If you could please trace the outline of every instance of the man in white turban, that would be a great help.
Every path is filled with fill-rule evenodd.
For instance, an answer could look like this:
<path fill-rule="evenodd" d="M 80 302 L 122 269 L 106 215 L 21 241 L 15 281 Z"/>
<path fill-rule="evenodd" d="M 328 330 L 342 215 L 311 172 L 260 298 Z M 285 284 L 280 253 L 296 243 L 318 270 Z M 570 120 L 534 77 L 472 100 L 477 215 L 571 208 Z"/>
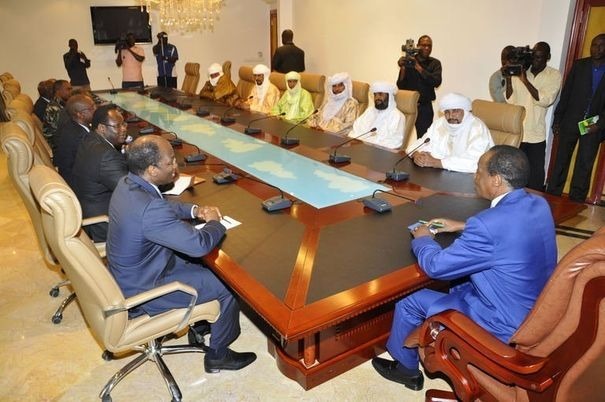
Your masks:
<path fill-rule="evenodd" d="M 223 66 L 217 63 L 211 64 L 208 69 L 208 80 L 200 92 L 200 97 L 213 100 L 220 103 L 224 103 L 233 106 L 239 103 L 240 101 L 235 84 L 232 82 L 230 73 L 231 65 L 231 61 L 226 61 Z"/>
<path fill-rule="evenodd" d="M 328 77 L 325 90 L 326 98 L 316 114 L 309 119 L 308 125 L 311 127 L 332 132 L 338 132 L 350 128 L 358 115 L 359 103 L 356 99 L 352 97 L 352 81 L 348 73 L 342 72 Z"/>
<path fill-rule="evenodd" d="M 348 134 L 349 137 L 358 137 L 365 142 L 371 143 L 392 149 L 396 149 L 402 146 L 405 121 L 405 116 L 396 108 L 395 96 L 397 89 L 394 84 L 387 82 L 375 82 L 369 87 L 374 99 L 374 104 L 369 106 L 363 114 L 356 119 L 353 125 L 353 129 Z M 376 131 L 363 135 L 374 128 L 376 128 Z"/>
<path fill-rule="evenodd" d="M 412 149 L 427 138 L 430 138 L 430 142 L 422 147 L 419 151 L 414 153 L 413 158 L 417 166 L 440 168 L 459 172 L 474 173 L 477 169 L 477 164 L 480 157 L 491 148 L 494 144 L 490 131 L 485 124 L 471 113 L 471 102 L 469 98 L 457 93 L 449 93 L 440 100 L 440 109 L 443 113 L 442 117 L 433 122 L 424 136 L 407 149 Z"/>
<path fill-rule="evenodd" d="M 285 78 L 287 86 L 286 90 L 278 102 L 273 108 L 271 112 L 276 115 L 279 115 L 285 112 L 284 118 L 293 122 L 299 122 L 309 117 L 314 111 L 314 106 L 311 95 L 309 92 L 301 87 L 300 78 L 300 74 L 294 71 L 285 74 Z"/>
<path fill-rule="evenodd" d="M 280 97 L 280 93 L 278 88 L 270 82 L 269 77 L 271 70 L 266 65 L 258 64 L 253 69 L 253 74 L 255 82 L 255 85 L 250 94 L 250 98 L 245 101 L 241 106 L 244 109 L 267 114 L 271 112 L 271 110 L 277 103 Z"/>

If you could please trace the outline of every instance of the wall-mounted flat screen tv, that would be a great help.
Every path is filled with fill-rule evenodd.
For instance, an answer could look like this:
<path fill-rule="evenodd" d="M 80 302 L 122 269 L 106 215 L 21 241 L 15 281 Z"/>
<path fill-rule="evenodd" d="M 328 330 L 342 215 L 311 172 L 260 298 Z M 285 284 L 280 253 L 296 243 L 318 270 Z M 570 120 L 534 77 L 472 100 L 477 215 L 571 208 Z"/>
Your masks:
<path fill-rule="evenodd" d="M 102 45 L 106 44 L 113 45 L 120 39 L 124 39 L 127 33 L 132 32 L 135 36 L 136 42 L 143 43 L 152 43 L 151 27 L 149 23 L 149 14 L 144 6 L 143 10 L 138 6 L 90 6 L 94 44 Z"/>

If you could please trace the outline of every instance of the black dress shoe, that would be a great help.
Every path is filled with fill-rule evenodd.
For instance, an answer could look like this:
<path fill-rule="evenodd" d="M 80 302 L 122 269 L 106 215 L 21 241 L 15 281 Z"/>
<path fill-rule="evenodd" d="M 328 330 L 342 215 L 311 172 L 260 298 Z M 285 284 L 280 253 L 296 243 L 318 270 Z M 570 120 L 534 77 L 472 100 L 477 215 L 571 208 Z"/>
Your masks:
<path fill-rule="evenodd" d="M 217 373 L 221 370 L 240 370 L 256 360 L 256 353 L 248 352 L 239 353 L 227 348 L 227 352 L 223 358 L 219 359 L 211 359 L 209 354 L 204 355 L 204 368 L 207 373 Z"/>
<path fill-rule="evenodd" d="M 372 360 L 372 364 L 375 369 L 380 375 L 389 380 L 402 384 L 406 387 L 415 391 L 422 390 L 424 383 L 424 376 L 418 369 L 416 373 L 412 373 L 411 370 L 401 366 L 398 362 L 376 357 Z"/>
<path fill-rule="evenodd" d="M 206 320 L 200 321 L 191 326 L 190 327 L 188 333 L 188 340 L 190 345 L 206 347 L 204 339 L 204 336 L 208 335 L 211 331 L 210 325 Z"/>

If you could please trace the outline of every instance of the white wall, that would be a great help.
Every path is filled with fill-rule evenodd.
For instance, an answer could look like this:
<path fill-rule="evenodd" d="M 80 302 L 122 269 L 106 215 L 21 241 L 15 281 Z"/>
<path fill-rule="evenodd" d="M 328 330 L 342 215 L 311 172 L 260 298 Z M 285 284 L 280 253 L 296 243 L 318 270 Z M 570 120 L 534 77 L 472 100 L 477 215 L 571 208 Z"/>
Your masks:
<path fill-rule="evenodd" d="M 437 93 L 437 98 L 451 91 L 463 93 L 472 99 L 477 98 L 489 99 L 488 78 L 500 65 L 500 51 L 506 45 L 532 45 L 539 41 L 547 41 L 552 47 L 551 66 L 559 67 L 571 0 L 405 0 L 294 0 L 295 43 L 306 51 L 307 72 L 321 72 L 328 75 L 341 71 L 348 71 L 354 79 L 369 82 L 377 80 L 395 81 L 398 73 L 397 61 L 401 54 L 400 48 L 407 38 L 412 38 L 416 41 L 422 34 L 429 34 L 433 39 L 433 56 L 441 60 L 443 67 L 443 83 Z"/>
<path fill-rule="evenodd" d="M 433 55 L 443 62 L 443 83 L 438 92 L 437 97 L 451 91 L 461 92 L 472 98 L 489 98 L 487 82 L 489 76 L 499 65 L 499 53 L 504 44 L 531 45 L 540 40 L 548 41 L 552 48 L 551 66 L 560 66 L 572 0 L 373 0 L 282 0 L 278 1 L 256 0 L 227 0 L 213 34 L 207 32 L 184 35 L 168 32 L 171 40 L 178 48 L 181 59 L 177 65 L 178 75 L 183 76 L 184 61 L 201 62 L 203 76 L 208 65 L 214 61 L 233 60 L 233 79 L 237 82 L 237 70 L 241 64 L 269 63 L 269 4 L 277 4 L 285 14 L 292 8 L 293 21 L 288 21 L 295 29 L 294 41 L 306 51 L 307 71 L 331 74 L 341 71 L 349 71 L 354 79 L 369 82 L 376 80 L 395 81 L 401 44 L 408 38 L 415 39 L 427 32 L 434 40 Z M 114 64 L 113 46 L 93 46 L 89 5 L 138 5 L 138 0 L 0 0 L 0 33 L 5 40 L 3 56 L 0 60 L 0 72 L 12 71 L 23 84 L 25 92 L 35 97 L 37 82 L 48 77 L 66 78 L 61 56 L 66 50 L 69 37 L 77 38 L 81 49 L 93 60 L 89 73 L 93 89 L 106 88 L 109 75 L 117 86 L 121 80 L 121 72 Z M 155 84 L 156 65 L 149 45 L 144 45 L 147 56 L 144 66 L 145 83 Z M 158 32 L 157 15 L 152 14 L 154 35 Z"/>
<path fill-rule="evenodd" d="M 68 50 L 68 38 L 77 38 L 81 50 L 93 61 L 88 73 L 93 89 L 108 88 L 107 76 L 111 77 L 116 87 L 121 85 L 121 70 L 115 66 L 113 46 L 94 46 L 93 41 L 89 6 L 138 5 L 138 0 L 0 0 L 0 33 L 3 39 L 4 54 L 0 60 L 0 72 L 8 71 L 13 73 L 22 84 L 22 90 L 35 99 L 37 95 L 36 85 L 39 81 L 48 78 L 67 78 L 61 55 Z M 230 59 L 233 64 L 232 72 L 236 83 L 238 67 L 243 64 L 269 63 L 269 5 L 263 0 L 228 0 L 222 11 L 214 32 L 194 33 L 183 35 L 168 31 L 170 42 L 177 46 L 180 57 L 177 67 L 180 87 L 184 73 L 185 61 L 200 62 L 202 79 L 206 77 L 206 69 L 209 64 Z M 155 84 L 157 69 L 150 44 L 143 46 L 146 53 L 143 72 L 145 84 Z M 152 12 L 152 37 L 159 31 L 157 14 Z"/>

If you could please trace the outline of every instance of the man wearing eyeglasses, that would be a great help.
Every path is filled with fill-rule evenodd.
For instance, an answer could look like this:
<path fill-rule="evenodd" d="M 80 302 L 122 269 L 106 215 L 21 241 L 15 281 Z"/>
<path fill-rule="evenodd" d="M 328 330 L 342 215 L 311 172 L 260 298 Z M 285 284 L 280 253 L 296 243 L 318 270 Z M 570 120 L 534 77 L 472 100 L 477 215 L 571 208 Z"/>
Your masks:
<path fill-rule="evenodd" d="M 92 133 L 84 138 L 78 149 L 72 171 L 73 189 L 81 203 L 83 218 L 87 218 L 100 215 L 107 215 L 111 196 L 120 178 L 126 175 L 128 171 L 125 157 L 121 151 L 127 136 L 127 126 L 122 115 L 115 105 L 106 105 L 98 108 L 94 113 L 92 119 Z M 106 240 L 108 223 L 102 222 L 84 228 L 93 241 L 101 242 Z"/>

